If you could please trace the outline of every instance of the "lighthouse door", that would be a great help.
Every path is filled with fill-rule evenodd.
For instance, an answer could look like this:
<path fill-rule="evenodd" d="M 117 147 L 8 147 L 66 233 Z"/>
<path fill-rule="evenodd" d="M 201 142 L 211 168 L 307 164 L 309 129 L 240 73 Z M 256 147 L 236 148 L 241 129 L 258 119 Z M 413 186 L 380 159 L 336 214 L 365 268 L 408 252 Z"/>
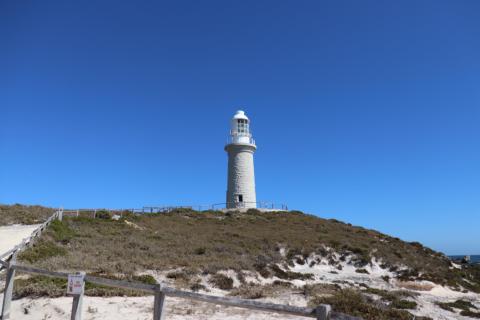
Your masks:
<path fill-rule="evenodd" d="M 243 195 L 238 195 L 238 202 L 242 203 L 243 201 Z"/>

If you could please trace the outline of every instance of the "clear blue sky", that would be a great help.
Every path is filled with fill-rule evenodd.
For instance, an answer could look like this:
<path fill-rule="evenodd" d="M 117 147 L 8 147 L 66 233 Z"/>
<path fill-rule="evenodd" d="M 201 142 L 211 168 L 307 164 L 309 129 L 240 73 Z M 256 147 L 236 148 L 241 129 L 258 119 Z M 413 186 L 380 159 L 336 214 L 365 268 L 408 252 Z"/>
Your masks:
<path fill-rule="evenodd" d="M 480 253 L 480 1 L 170 1 L 11 1 L 0 2 L 0 202 L 72 207 L 140 207 L 144 205 L 173 205 L 206 204 L 225 201 L 227 159 L 224 149 L 230 117 L 241 106 L 250 117 L 258 148 L 256 162 L 257 199 L 287 204 L 291 208 L 372 228 L 411 241 L 416 240 L 449 254 Z"/>

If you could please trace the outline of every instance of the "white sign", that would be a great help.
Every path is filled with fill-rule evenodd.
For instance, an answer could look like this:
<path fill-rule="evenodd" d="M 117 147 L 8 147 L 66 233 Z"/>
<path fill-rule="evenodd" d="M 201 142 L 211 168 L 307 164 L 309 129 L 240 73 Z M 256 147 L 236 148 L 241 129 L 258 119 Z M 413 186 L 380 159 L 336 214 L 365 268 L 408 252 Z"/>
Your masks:
<path fill-rule="evenodd" d="M 68 276 L 67 289 L 67 294 L 78 295 L 78 294 L 82 294 L 84 289 L 84 274 L 69 274 Z"/>

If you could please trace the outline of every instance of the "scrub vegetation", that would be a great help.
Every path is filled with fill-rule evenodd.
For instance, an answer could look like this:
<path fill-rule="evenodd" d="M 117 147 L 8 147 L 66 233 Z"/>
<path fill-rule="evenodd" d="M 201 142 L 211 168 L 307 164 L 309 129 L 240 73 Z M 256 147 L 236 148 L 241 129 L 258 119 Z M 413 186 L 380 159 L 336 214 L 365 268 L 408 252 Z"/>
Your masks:
<path fill-rule="evenodd" d="M 310 275 L 281 270 L 278 265 L 291 265 L 295 262 L 300 264 L 311 254 L 329 256 L 326 247 L 332 248 L 341 255 L 352 255 L 359 273 L 365 273 L 364 268 L 374 257 L 382 261 L 382 268 L 398 272 L 398 279 L 405 281 L 422 279 L 457 288 L 462 287 L 480 293 L 480 273 L 476 270 L 452 269 L 450 260 L 442 254 L 425 247 L 416 242 L 408 243 L 375 231 L 332 220 L 324 219 L 298 212 L 260 212 L 256 210 L 249 210 L 245 213 L 210 211 L 199 212 L 182 209 L 168 213 L 142 215 L 124 214 L 121 220 L 85 218 L 66 218 L 51 225 L 37 244 L 20 255 L 20 259 L 42 268 L 129 274 L 134 274 L 143 270 L 165 270 L 182 268 L 191 273 L 214 274 L 221 270 L 257 271 L 265 277 L 274 276 L 284 280 L 308 279 Z M 399 270 L 399 265 L 408 266 L 407 270 Z M 287 251 L 282 256 L 281 250 Z"/>
<path fill-rule="evenodd" d="M 373 320 L 412 320 L 412 315 L 407 311 L 398 309 L 404 309 L 404 304 L 407 304 L 409 310 L 413 305 L 407 302 L 403 302 L 400 308 L 394 305 L 387 306 L 379 303 L 358 291 L 351 289 L 342 289 L 329 296 L 317 296 L 310 301 L 310 306 L 315 306 L 323 303 L 326 304 L 330 304 L 334 310 L 351 315 Z M 431 318 L 417 316 L 415 319 L 420 320 L 426 320 Z M 398 300 L 402 302 L 406 300 Z"/>
<path fill-rule="evenodd" d="M 439 307 L 440 307 L 445 310 L 449 311 L 453 313 L 456 313 L 456 309 L 460 311 L 460 315 L 475 318 L 480 318 L 480 312 L 479 308 L 478 308 L 469 301 L 461 300 L 461 299 L 453 302 L 443 303 L 437 303 Z"/>
<path fill-rule="evenodd" d="M 0 226 L 4 225 L 21 224 L 29 225 L 32 224 L 39 224 L 44 222 L 50 216 L 55 212 L 55 209 L 38 206 L 26 206 L 18 204 L 13 205 L 0 205 Z"/>
<path fill-rule="evenodd" d="M 308 264 L 313 267 L 315 261 L 306 258 L 316 255 L 332 261 L 332 265 L 349 257 L 359 273 L 367 273 L 366 269 L 373 257 L 381 262 L 381 268 L 391 271 L 401 281 L 427 280 L 459 290 L 468 290 L 480 292 L 480 269 L 476 267 L 454 268 L 447 257 L 416 242 L 410 243 L 378 232 L 331 219 L 324 219 L 299 212 L 261 212 L 255 209 L 244 212 L 198 211 L 179 209 L 168 213 L 137 215 L 124 211 L 121 219 L 113 220 L 107 215 L 94 219 L 90 217 L 64 217 L 64 221 L 54 221 L 32 247 L 21 253 L 18 258 L 19 262 L 50 270 L 74 271 L 83 270 L 90 274 L 106 277 L 145 281 L 152 281 L 149 277 L 140 280 L 139 275 L 151 272 L 161 272 L 177 286 L 195 291 L 205 290 L 205 284 L 199 280 L 201 276 L 208 276 L 208 286 L 227 291 L 230 295 L 253 299 L 267 297 L 284 292 L 303 294 L 312 303 L 329 303 L 338 311 L 361 316 L 367 319 L 411 319 L 410 310 L 416 309 L 415 295 L 409 291 L 386 291 L 365 287 L 352 290 L 329 284 L 306 285 L 302 288 L 292 287 L 292 281 L 313 279 L 313 274 L 289 271 L 288 266 Z M 56 296 L 64 294 L 63 282 L 35 276 L 16 281 L 15 292 L 17 297 L 30 295 L 43 296 Z M 140 295 L 124 290 L 97 287 L 87 287 L 86 295 Z M 246 273 L 260 274 L 264 279 L 279 278 L 275 282 L 261 285 L 245 281 Z M 234 282 L 226 272 L 235 272 L 239 285 L 234 286 Z M 475 309 L 470 308 L 463 313 L 475 313 Z M 386 276 L 385 282 L 393 280 Z"/>

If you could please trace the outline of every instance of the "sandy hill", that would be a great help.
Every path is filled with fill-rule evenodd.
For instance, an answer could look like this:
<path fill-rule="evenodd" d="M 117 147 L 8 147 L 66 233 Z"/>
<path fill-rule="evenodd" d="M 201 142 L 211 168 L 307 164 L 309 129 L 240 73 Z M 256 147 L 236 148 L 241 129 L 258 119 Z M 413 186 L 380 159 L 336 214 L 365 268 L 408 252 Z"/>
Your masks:
<path fill-rule="evenodd" d="M 413 314 L 419 319 L 468 319 L 480 317 L 480 271 L 478 267 L 456 265 L 442 254 L 425 247 L 417 242 L 409 243 L 382 233 L 334 220 L 328 220 L 298 212 L 260 212 L 252 209 L 244 213 L 234 212 L 177 210 L 169 213 L 138 216 L 126 212 L 121 220 L 112 220 L 107 212 L 102 212 L 94 219 L 86 217 L 70 218 L 55 222 L 35 245 L 19 256 L 19 262 L 51 270 L 84 270 L 88 273 L 114 278 L 124 278 L 147 282 L 162 281 L 189 290 L 301 305 L 324 303 L 330 303 L 335 310 L 370 319 L 411 319 Z M 16 282 L 16 298 L 41 296 L 58 297 L 65 294 L 63 281 L 39 277 L 24 277 Z M 116 290 L 95 286 L 87 286 L 87 296 L 140 296 L 141 293 Z"/>

